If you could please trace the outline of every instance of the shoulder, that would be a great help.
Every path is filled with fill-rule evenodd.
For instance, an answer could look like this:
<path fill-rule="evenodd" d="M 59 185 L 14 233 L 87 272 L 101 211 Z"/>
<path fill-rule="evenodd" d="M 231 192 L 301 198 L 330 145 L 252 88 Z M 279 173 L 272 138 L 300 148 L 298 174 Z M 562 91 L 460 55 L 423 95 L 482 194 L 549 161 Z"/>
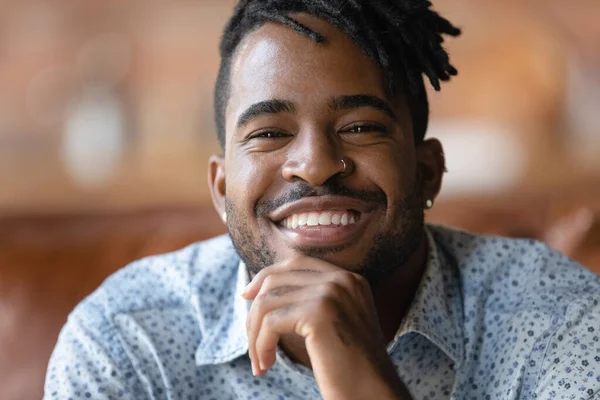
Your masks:
<path fill-rule="evenodd" d="M 165 254 L 147 257 L 133 262 L 116 272 L 105 280 L 97 289 L 76 307 L 73 314 L 81 314 L 92 310 L 99 311 L 106 317 L 110 318 L 115 315 L 125 313 L 133 313 L 154 308 L 165 308 L 179 305 L 187 302 L 204 280 L 212 278 L 216 274 L 224 272 L 229 269 L 231 273 L 235 273 L 239 261 L 228 236 L 222 236 L 208 240 L 192 244 L 180 250 Z"/>
<path fill-rule="evenodd" d="M 155 389 L 166 390 L 163 379 L 166 372 L 161 366 L 164 361 L 182 370 L 193 370 L 193 359 L 187 355 L 193 354 L 203 337 L 205 329 L 211 329 L 206 304 L 219 304 L 220 291 L 225 291 L 237 274 L 239 260 L 229 238 L 222 236 L 208 241 L 196 243 L 178 251 L 162 255 L 149 257 L 133 262 L 106 279 L 99 288 L 80 303 L 70 315 L 60 334 L 49 364 L 46 387 L 49 398 L 66 398 L 77 391 L 78 385 L 84 384 L 95 390 L 107 390 L 111 393 L 131 393 L 144 398 Z M 150 381 L 136 379 L 142 367 L 143 373 L 153 377 Z M 141 366 L 139 360 L 146 360 Z"/>
<path fill-rule="evenodd" d="M 600 308 L 599 303 L 600 277 L 567 257 L 551 249 L 541 242 L 527 239 L 514 239 L 477 235 L 441 227 L 433 227 L 432 232 L 440 249 L 446 253 L 456 269 L 460 282 L 464 308 L 463 322 L 468 343 L 465 354 L 469 370 L 480 367 L 479 358 L 493 360 L 496 376 L 503 376 L 506 382 L 513 382 L 512 390 L 520 390 L 532 398 L 563 398 L 568 393 L 572 398 L 587 399 L 600 390 L 600 376 L 597 372 L 600 367 Z M 503 387 L 501 378 L 495 382 L 487 383 L 491 392 Z"/>
<path fill-rule="evenodd" d="M 600 290 L 600 277 L 596 274 L 541 242 L 530 239 L 513 239 L 493 236 L 479 235 L 440 226 L 432 226 L 431 229 L 437 244 L 450 256 L 458 270 L 462 281 L 463 289 L 467 295 L 484 295 L 491 292 L 501 291 L 513 298 L 518 297 L 524 300 L 523 296 L 530 295 L 531 299 L 536 298 L 543 302 L 547 301 L 557 303 L 568 304 L 578 298 L 586 298 L 588 294 Z"/>
<path fill-rule="evenodd" d="M 123 335 L 132 334 L 139 329 L 157 331 L 167 329 L 169 324 L 174 325 L 167 316 L 178 319 L 189 328 L 205 326 L 200 322 L 210 310 L 205 304 L 215 303 L 221 291 L 225 290 L 237 273 L 239 259 L 228 236 L 221 236 L 210 240 L 196 243 L 180 250 L 165 254 L 148 257 L 135 261 L 110 276 L 91 294 L 77 305 L 70 314 L 63 331 L 71 330 L 80 332 L 84 330 L 91 338 L 99 343 L 110 344 L 120 340 Z"/>

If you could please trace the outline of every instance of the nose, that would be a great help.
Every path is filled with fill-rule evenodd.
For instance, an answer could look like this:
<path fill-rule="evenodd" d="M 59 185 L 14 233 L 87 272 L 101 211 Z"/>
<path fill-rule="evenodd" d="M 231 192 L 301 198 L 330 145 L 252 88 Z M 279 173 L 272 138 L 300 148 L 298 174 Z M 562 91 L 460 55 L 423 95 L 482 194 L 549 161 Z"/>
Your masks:
<path fill-rule="evenodd" d="M 282 169 L 282 174 L 285 180 L 292 182 L 299 179 L 308 183 L 313 186 L 320 186 L 334 176 L 343 173 L 345 169 L 341 154 L 340 145 L 332 136 L 326 133 L 314 130 L 309 132 L 299 133 L 288 152 L 287 159 Z"/>

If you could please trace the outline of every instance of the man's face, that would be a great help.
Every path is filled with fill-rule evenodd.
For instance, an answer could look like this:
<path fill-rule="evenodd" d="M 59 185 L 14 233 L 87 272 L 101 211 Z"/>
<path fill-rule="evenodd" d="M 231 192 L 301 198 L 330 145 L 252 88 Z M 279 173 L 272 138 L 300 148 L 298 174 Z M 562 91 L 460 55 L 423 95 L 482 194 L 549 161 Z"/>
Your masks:
<path fill-rule="evenodd" d="M 361 273 L 374 282 L 405 263 L 416 249 L 423 235 L 423 187 L 408 109 L 403 99 L 388 99 L 381 70 L 348 37 L 324 21 L 301 14 L 298 20 L 323 34 L 328 41 L 318 45 L 287 27 L 270 23 L 249 34 L 240 45 L 233 60 L 230 82 L 231 92 L 226 114 L 226 145 L 224 158 L 211 158 L 211 187 L 217 208 L 226 209 L 228 228 L 237 250 L 252 272 L 299 254 L 321 258 L 346 269 Z"/>

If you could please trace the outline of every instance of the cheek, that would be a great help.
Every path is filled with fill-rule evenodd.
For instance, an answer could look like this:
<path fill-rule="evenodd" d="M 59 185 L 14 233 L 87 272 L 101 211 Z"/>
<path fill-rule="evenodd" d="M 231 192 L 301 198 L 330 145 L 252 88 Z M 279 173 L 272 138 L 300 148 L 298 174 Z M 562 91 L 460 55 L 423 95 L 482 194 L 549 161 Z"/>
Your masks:
<path fill-rule="evenodd" d="M 379 188 L 384 191 L 390 202 L 396 201 L 399 197 L 403 197 L 414 188 L 416 176 L 416 161 L 414 152 L 403 150 L 397 146 L 383 146 L 376 151 L 370 154 L 369 157 L 363 159 L 361 163 L 372 182 Z"/>
<path fill-rule="evenodd" d="M 226 195 L 237 203 L 239 207 L 243 208 L 248 207 L 252 212 L 259 199 L 266 193 L 273 182 L 274 176 L 274 171 L 278 170 L 265 162 L 265 156 L 261 155 L 233 155 L 227 160 Z"/>

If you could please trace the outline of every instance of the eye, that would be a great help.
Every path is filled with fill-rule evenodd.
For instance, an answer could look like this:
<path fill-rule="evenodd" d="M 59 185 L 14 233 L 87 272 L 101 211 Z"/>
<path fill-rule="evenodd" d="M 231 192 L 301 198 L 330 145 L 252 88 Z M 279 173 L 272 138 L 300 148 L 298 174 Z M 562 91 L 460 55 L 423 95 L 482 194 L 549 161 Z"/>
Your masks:
<path fill-rule="evenodd" d="M 387 129 L 381 125 L 375 124 L 360 123 L 356 123 L 341 131 L 341 133 L 361 134 L 362 133 L 387 133 Z"/>
<path fill-rule="evenodd" d="M 285 137 L 291 136 L 290 135 L 283 132 L 275 131 L 260 131 L 250 136 L 249 139 L 272 139 L 287 138 Z"/>
<path fill-rule="evenodd" d="M 368 146 L 381 144 L 387 142 L 392 137 L 392 128 L 379 123 L 362 121 L 364 122 L 357 122 L 349 124 L 340 130 L 338 134 L 343 141 L 350 144 L 360 146 Z"/>

